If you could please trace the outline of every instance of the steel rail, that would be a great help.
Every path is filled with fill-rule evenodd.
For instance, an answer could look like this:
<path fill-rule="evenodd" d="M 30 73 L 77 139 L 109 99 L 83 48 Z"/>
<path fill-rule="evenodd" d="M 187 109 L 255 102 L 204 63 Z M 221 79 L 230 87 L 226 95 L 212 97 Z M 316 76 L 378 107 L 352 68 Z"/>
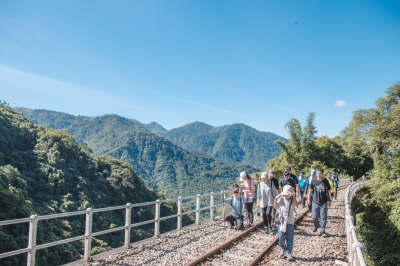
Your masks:
<path fill-rule="evenodd" d="M 200 256 L 195 259 L 184 266 L 194 266 L 200 263 L 205 261 L 212 256 L 220 252 L 231 245 L 235 242 L 242 238 L 246 236 L 257 228 L 264 224 L 261 222 L 256 225 L 246 230 L 242 233 L 238 235 L 233 238 L 228 240 L 219 246 L 214 248 Z M 266 248 L 259 252 L 253 260 L 249 262 L 248 266 L 254 266 L 258 264 L 262 260 L 266 253 L 270 251 L 277 243 L 280 239 L 277 237 L 270 242 Z M 305 210 L 297 219 L 296 217 L 294 224 L 298 223 L 305 217 L 309 210 Z M 348 187 L 348 183 L 339 187 L 340 190 Z M 298 201 L 299 204 L 302 201 Z"/>
<path fill-rule="evenodd" d="M 221 245 L 211 250 L 199 257 L 185 265 L 186 266 L 194 266 L 204 261 L 215 254 L 219 253 L 222 250 L 226 248 L 232 244 L 234 242 L 245 236 L 246 236 L 251 232 L 263 225 L 263 222 L 261 222 L 246 230 L 240 234 L 229 240 L 225 242 Z"/>

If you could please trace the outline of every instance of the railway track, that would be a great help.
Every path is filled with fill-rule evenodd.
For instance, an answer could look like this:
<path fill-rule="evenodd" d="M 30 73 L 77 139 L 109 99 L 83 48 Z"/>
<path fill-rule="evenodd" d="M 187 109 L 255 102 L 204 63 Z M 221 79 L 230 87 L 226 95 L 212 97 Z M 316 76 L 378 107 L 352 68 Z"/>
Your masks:
<path fill-rule="evenodd" d="M 266 234 L 264 230 L 263 221 L 240 233 L 235 233 L 238 232 L 233 230 L 234 237 L 189 262 L 184 266 L 196 266 L 194 265 L 211 266 L 245 265 L 251 266 L 259 264 L 267 253 L 278 243 L 278 235 L 276 230 L 274 234 Z M 298 216 L 295 220 L 295 226 L 302 221 L 304 217 L 306 217 L 308 210 L 307 208 L 303 208 Z M 341 190 L 347 187 L 347 185 L 339 188 Z"/>
<path fill-rule="evenodd" d="M 273 234 L 266 234 L 264 230 L 263 222 L 260 222 L 252 227 L 236 235 L 232 238 L 202 255 L 196 258 L 185 266 L 204 265 L 218 265 L 222 266 L 233 265 L 255 265 L 262 260 L 264 256 L 278 241 L 277 231 Z M 307 214 L 307 210 L 305 207 L 302 212 L 295 221 L 295 225 Z M 234 233 L 238 231 L 232 230 Z"/>

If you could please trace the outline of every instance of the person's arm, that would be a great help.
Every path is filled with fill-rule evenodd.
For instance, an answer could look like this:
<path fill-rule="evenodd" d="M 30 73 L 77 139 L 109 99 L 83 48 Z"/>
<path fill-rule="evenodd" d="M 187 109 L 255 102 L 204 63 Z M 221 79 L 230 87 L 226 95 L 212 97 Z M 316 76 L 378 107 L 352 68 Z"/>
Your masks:
<path fill-rule="evenodd" d="M 330 190 L 331 192 L 331 187 L 329 181 L 327 183 L 326 181 L 327 191 L 328 197 L 327 195 L 328 201 L 328 206 L 332 205 L 331 204 L 331 195 Z"/>
<path fill-rule="evenodd" d="M 298 202 L 294 196 L 294 207 L 293 205 L 294 208 L 292 209 L 296 209 L 298 206 Z"/>
<path fill-rule="evenodd" d="M 313 191 L 312 187 L 310 186 L 309 185 L 308 193 L 307 198 L 308 196 L 307 200 L 308 198 L 307 202 L 309 206 L 311 203 L 311 195 Z"/>

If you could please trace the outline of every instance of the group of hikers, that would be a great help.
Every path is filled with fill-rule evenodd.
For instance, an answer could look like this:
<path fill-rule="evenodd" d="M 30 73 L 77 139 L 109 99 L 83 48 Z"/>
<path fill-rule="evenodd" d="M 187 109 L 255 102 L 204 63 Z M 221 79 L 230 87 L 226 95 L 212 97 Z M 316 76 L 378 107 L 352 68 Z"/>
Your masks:
<path fill-rule="evenodd" d="M 292 252 L 294 241 L 294 222 L 297 215 L 298 198 L 302 208 L 308 208 L 308 216 L 313 218 L 313 232 L 317 233 L 317 229 L 321 229 L 318 234 L 323 237 L 328 237 L 325 231 L 327 220 L 327 209 L 333 199 L 337 200 L 337 192 L 339 185 L 339 178 L 336 173 L 328 174 L 324 178 L 324 170 L 320 167 L 311 170 L 309 177 L 306 177 L 304 171 L 300 171 L 299 177 L 295 176 L 291 171 L 291 166 L 286 166 L 284 170 L 283 175 L 279 180 L 275 178 L 274 171 L 270 170 L 261 174 L 261 182 L 257 185 L 247 172 L 240 173 L 240 177 L 241 185 L 235 184 L 233 186 L 232 196 L 223 201 L 232 206 L 232 212 L 225 216 L 225 221 L 229 221 L 231 229 L 244 229 L 244 219 L 248 218 L 248 226 L 252 228 L 254 219 L 253 207 L 256 203 L 257 211 L 257 215 L 262 216 L 264 225 L 264 229 L 267 234 L 278 234 L 280 250 L 279 256 L 283 258 L 286 257 L 288 261 L 293 261 Z M 247 217 L 243 215 L 243 206 L 245 206 Z M 224 191 L 220 191 L 223 196 Z"/>

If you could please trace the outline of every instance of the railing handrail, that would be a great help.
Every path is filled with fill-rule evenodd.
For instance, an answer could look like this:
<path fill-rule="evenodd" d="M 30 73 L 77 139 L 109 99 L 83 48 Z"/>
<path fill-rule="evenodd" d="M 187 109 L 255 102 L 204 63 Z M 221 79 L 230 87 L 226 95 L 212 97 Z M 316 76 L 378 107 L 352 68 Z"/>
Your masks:
<path fill-rule="evenodd" d="M 358 241 L 357 234 L 357 229 L 354 223 L 354 218 L 351 209 L 351 202 L 355 194 L 361 187 L 365 185 L 368 181 L 364 181 L 360 182 L 355 182 L 351 183 L 347 189 L 345 199 L 345 217 L 346 233 L 348 253 L 348 260 L 351 265 L 363 266 L 367 266 L 364 256 L 364 247 L 361 242 Z"/>
<path fill-rule="evenodd" d="M 0 254 L 0 259 L 24 253 L 27 253 L 27 266 L 35 266 L 35 254 L 37 250 L 80 240 L 85 240 L 84 257 L 85 262 L 90 260 L 91 241 L 92 237 L 119 231 L 125 230 L 125 243 L 124 247 L 130 247 L 130 232 L 131 228 L 153 223 L 155 224 L 154 237 L 158 237 L 160 233 L 160 222 L 168 219 L 177 218 L 177 230 L 182 230 L 182 216 L 192 213 L 196 213 L 196 224 L 200 224 L 200 212 L 206 210 L 210 209 L 210 219 L 214 219 L 214 210 L 218 207 L 223 206 L 223 213 L 225 213 L 225 205 L 222 203 L 214 206 L 214 191 L 207 194 L 175 198 L 134 204 L 128 203 L 124 205 L 95 209 L 89 208 L 85 210 L 81 211 L 70 212 L 54 214 L 40 216 L 32 215 L 28 218 L 0 221 L 0 226 L 23 223 L 29 222 L 29 240 L 28 247 Z M 86 215 L 85 230 L 85 235 L 68 238 L 47 243 L 36 246 L 37 226 L 38 221 L 42 220 L 55 219 L 65 217 L 76 216 L 79 215 Z M 117 210 L 126 209 L 125 225 L 115 228 L 97 232 L 92 232 L 93 213 Z M 140 222 L 131 224 L 131 212 L 132 208 L 150 205 L 155 205 L 155 219 Z M 160 204 L 171 202 L 178 202 L 178 210 L 177 214 L 171 215 L 164 217 L 160 217 Z M 182 200 L 196 199 L 196 209 L 191 211 L 182 212 Z M 201 208 L 200 198 L 210 196 L 210 206 Z"/>

